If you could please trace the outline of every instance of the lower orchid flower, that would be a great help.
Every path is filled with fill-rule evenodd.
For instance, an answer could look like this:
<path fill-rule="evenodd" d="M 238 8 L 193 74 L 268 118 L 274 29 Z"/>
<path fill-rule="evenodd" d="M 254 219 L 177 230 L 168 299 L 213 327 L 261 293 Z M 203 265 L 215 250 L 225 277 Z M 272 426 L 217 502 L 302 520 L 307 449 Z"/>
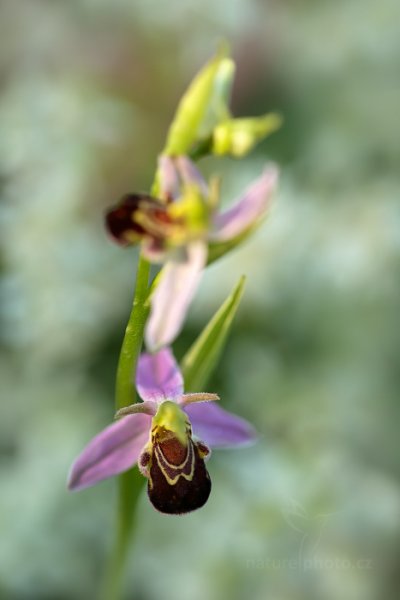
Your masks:
<path fill-rule="evenodd" d="M 184 514 L 205 505 L 210 493 L 211 481 L 204 462 L 210 455 L 210 448 L 219 448 L 243 445 L 255 440 L 255 430 L 247 421 L 220 408 L 214 402 L 219 399 L 216 394 L 202 393 L 184 394 L 182 375 L 170 349 L 165 348 L 155 354 L 142 354 L 139 359 L 136 382 L 138 391 L 143 401 L 121 409 L 115 416 L 120 419 L 100 432 L 86 447 L 73 464 L 68 484 L 70 490 L 80 490 L 129 469 L 137 463 L 142 474 L 148 478 L 148 495 L 153 506 L 161 512 L 171 514 Z"/>
<path fill-rule="evenodd" d="M 243 195 L 231 208 L 224 212 L 217 212 L 217 186 L 208 186 L 194 164 L 185 156 L 174 157 L 160 156 L 158 174 L 159 199 L 145 194 L 127 194 L 119 205 L 108 212 L 106 218 L 106 226 L 114 239 L 123 246 L 141 242 L 143 255 L 150 261 L 164 264 L 160 279 L 151 297 L 151 312 L 145 334 L 147 348 L 152 352 L 171 344 L 181 329 L 189 305 L 194 295 L 207 260 L 209 243 L 232 242 L 239 240 L 256 225 L 266 213 L 278 179 L 278 169 L 273 165 L 269 165 L 258 179 L 250 185 Z"/>

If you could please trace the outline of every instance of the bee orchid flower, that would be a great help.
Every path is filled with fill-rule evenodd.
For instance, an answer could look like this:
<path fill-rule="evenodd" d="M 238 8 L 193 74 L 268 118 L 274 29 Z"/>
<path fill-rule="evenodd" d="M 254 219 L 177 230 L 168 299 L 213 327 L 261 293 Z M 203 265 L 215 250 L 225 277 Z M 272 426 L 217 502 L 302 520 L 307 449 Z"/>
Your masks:
<path fill-rule="evenodd" d="M 193 163 L 186 156 L 161 156 L 159 160 L 158 179 L 159 199 L 145 194 L 127 194 L 118 205 L 106 214 L 106 226 L 113 239 L 124 246 L 141 242 L 143 255 L 151 262 L 164 264 L 159 281 L 151 297 L 151 312 L 146 329 L 145 336 L 147 349 L 152 352 L 171 344 L 180 331 L 189 305 L 195 293 L 208 257 L 209 243 L 233 241 L 239 239 L 254 227 L 266 213 L 278 179 L 278 169 L 273 165 L 267 166 L 262 175 L 248 187 L 241 198 L 227 211 L 218 212 L 217 186 L 207 184 Z"/>
<path fill-rule="evenodd" d="M 218 448 L 238 446 L 251 442 L 256 438 L 255 430 L 248 422 L 216 405 L 217 395 L 208 393 L 184 394 L 182 375 L 170 349 L 164 348 L 155 354 L 144 353 L 139 358 L 136 381 L 137 389 L 143 401 L 124 408 L 116 413 L 117 421 L 106 428 L 92 439 L 72 466 L 68 484 L 69 490 L 79 490 L 93 485 L 105 479 L 118 474 L 137 464 L 142 474 L 148 478 L 148 495 L 153 506 L 161 512 L 171 514 L 182 514 L 197 509 L 204 505 L 210 495 L 211 483 L 204 461 L 210 456 L 210 448 Z"/>

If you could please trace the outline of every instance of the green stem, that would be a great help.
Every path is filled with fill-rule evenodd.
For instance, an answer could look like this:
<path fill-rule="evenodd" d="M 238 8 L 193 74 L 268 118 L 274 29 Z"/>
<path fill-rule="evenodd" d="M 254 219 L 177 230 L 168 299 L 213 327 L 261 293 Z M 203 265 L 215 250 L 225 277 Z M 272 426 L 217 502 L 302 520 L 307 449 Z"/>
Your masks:
<path fill-rule="evenodd" d="M 127 325 L 124 339 L 122 345 L 117 369 L 116 384 L 116 407 L 117 409 L 133 404 L 136 400 L 136 392 L 133 384 L 135 375 L 137 361 L 142 343 L 144 327 L 149 313 L 148 294 L 148 290 L 150 270 L 150 264 L 142 257 L 140 257 L 137 272 L 135 292 L 132 309 Z"/>
<path fill-rule="evenodd" d="M 105 579 L 105 583 L 101 597 L 104 600 L 119 600 L 123 594 L 123 584 L 127 561 L 129 554 L 130 543 L 135 523 L 135 508 L 144 484 L 144 479 L 139 472 L 137 468 L 133 468 L 119 476 L 118 481 L 118 497 L 116 527 L 116 532 L 113 550 Z"/>
<path fill-rule="evenodd" d="M 132 308 L 122 345 L 117 369 L 116 384 L 116 409 L 135 403 L 137 398 L 134 384 L 136 366 L 142 343 L 145 324 L 149 313 L 148 293 L 149 285 L 150 265 L 144 258 L 140 256 L 137 270 L 135 292 Z M 137 468 L 133 468 L 118 477 L 118 499 L 115 543 L 106 576 L 102 596 L 103 600 L 117 600 L 123 596 L 123 580 L 130 542 L 135 522 L 135 509 L 144 481 Z"/>

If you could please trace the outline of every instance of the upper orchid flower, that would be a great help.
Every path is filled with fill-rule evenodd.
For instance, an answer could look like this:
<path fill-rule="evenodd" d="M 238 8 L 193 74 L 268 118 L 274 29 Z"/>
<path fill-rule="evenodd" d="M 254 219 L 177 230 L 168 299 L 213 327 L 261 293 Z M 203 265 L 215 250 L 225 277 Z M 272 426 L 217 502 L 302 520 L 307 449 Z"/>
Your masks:
<path fill-rule="evenodd" d="M 165 348 L 156 354 L 142 354 L 139 360 L 136 381 L 138 391 L 144 401 L 122 409 L 115 415 L 121 418 L 97 435 L 86 447 L 73 464 L 69 479 L 69 489 L 77 491 L 128 469 L 137 463 L 142 474 L 148 478 L 148 495 L 154 507 L 163 513 L 180 514 L 192 511 L 204 505 L 210 493 L 211 483 L 204 461 L 211 454 L 209 449 L 241 445 L 255 439 L 255 431 L 249 423 L 215 405 L 218 395 L 205 393 L 184 394 L 182 375 L 169 348 Z"/>
<path fill-rule="evenodd" d="M 261 177 L 251 184 L 240 199 L 226 212 L 217 212 L 217 186 L 208 186 L 192 162 L 184 156 L 175 157 L 161 156 L 159 162 L 158 178 L 159 198 L 141 194 L 130 194 L 124 197 L 119 205 L 107 212 L 106 221 L 108 230 L 116 241 L 124 245 L 141 242 L 143 255 L 152 262 L 161 262 L 165 264 L 160 280 L 151 298 L 151 313 L 147 326 L 145 336 L 147 348 L 153 352 L 172 343 L 182 327 L 187 309 L 194 295 L 208 256 L 208 243 L 227 242 L 239 239 L 256 225 L 265 214 L 278 179 L 278 169 L 272 165 L 267 167 Z"/>

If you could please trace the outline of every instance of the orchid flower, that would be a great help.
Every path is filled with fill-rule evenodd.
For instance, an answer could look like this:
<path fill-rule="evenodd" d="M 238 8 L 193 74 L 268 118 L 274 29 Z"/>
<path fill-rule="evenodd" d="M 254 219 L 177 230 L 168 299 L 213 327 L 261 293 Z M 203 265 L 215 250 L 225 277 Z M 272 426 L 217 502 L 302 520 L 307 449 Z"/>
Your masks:
<path fill-rule="evenodd" d="M 172 157 L 160 156 L 158 174 L 160 199 L 144 194 L 127 194 L 119 205 L 108 212 L 106 218 L 107 227 L 114 240 L 123 245 L 141 242 L 143 255 L 150 261 L 164 264 L 160 279 L 151 297 L 151 312 L 145 334 L 146 345 L 149 351 L 154 352 L 160 348 L 171 344 L 181 329 L 189 305 L 195 293 L 207 260 L 209 243 L 239 240 L 259 222 L 267 211 L 278 177 L 278 169 L 273 165 L 269 165 L 258 179 L 250 185 L 243 195 L 231 208 L 224 212 L 217 211 L 217 192 L 215 184 L 208 186 L 194 164 L 186 156 Z"/>
<path fill-rule="evenodd" d="M 148 478 L 148 496 L 154 507 L 163 513 L 180 514 L 192 511 L 204 505 L 210 495 L 211 481 L 204 462 L 210 456 L 210 448 L 219 448 L 237 446 L 249 443 L 256 438 L 254 429 L 248 422 L 216 405 L 217 395 L 208 393 L 198 393 L 184 394 L 182 375 L 170 349 L 165 348 L 154 354 L 143 353 L 139 359 L 136 380 L 137 389 L 143 401 L 121 409 L 115 416 L 120 419 L 109 426 L 92 439 L 72 466 L 68 484 L 70 490 L 80 490 L 127 470 L 137 463 L 142 474 Z"/>

